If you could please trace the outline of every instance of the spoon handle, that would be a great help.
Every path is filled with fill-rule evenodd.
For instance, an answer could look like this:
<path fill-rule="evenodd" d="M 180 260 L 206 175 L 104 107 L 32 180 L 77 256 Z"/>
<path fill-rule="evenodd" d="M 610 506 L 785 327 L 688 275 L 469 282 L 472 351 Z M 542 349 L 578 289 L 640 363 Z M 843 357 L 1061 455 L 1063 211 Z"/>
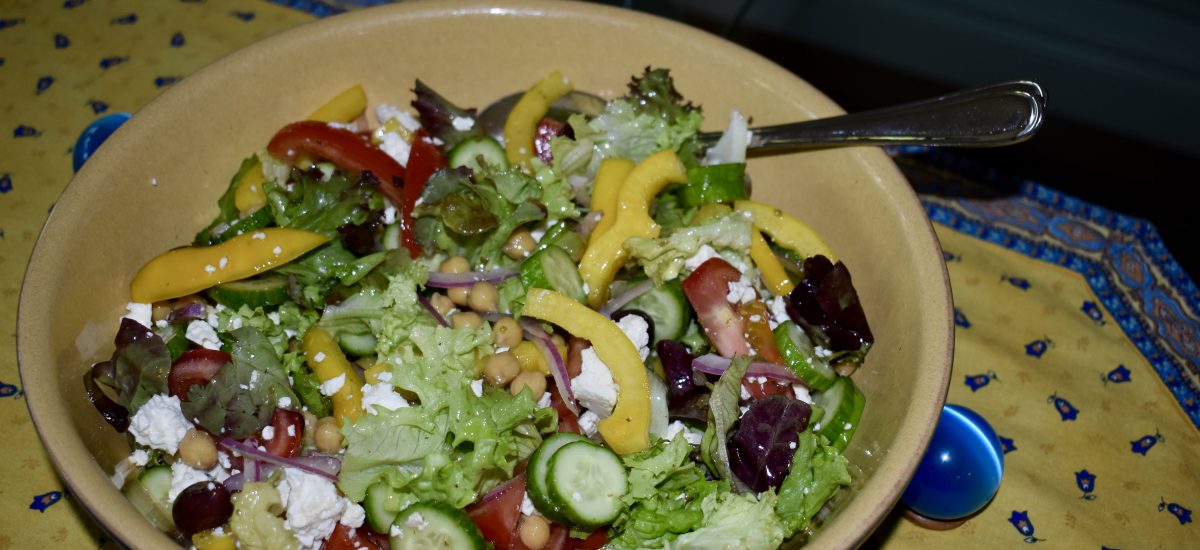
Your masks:
<path fill-rule="evenodd" d="M 993 147 L 1018 143 L 1032 136 L 1042 124 L 1046 97 L 1039 84 L 1028 81 L 1013 81 L 945 95 L 925 100 L 869 111 L 801 122 L 751 129 L 750 150 L 765 150 L 844 145 L 916 145 L 972 147 Z M 701 144 L 712 145 L 719 137 L 721 132 L 700 134 Z"/>

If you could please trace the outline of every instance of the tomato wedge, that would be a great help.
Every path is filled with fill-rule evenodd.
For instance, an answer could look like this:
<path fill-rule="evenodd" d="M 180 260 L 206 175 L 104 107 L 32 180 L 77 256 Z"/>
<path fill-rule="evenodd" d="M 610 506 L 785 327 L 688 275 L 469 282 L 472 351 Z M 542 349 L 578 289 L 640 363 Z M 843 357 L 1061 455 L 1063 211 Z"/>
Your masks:
<path fill-rule="evenodd" d="M 606 529 L 602 528 L 594 532 L 587 538 L 582 540 L 576 539 L 571 539 L 571 548 L 574 550 L 597 550 L 601 548 L 609 542 Z"/>
<path fill-rule="evenodd" d="M 755 300 L 748 303 L 742 304 L 739 309 L 744 319 L 745 333 L 752 349 L 756 354 L 759 360 L 780 365 L 786 365 L 779 351 L 768 321 L 769 314 L 765 303 L 760 300 Z"/>
<path fill-rule="evenodd" d="M 440 147 L 433 143 L 423 130 L 418 130 L 413 140 L 407 164 L 405 180 L 402 190 L 403 203 L 398 206 L 401 211 L 401 226 L 402 244 L 416 256 L 420 253 L 420 249 L 411 230 L 413 223 L 412 211 L 423 190 L 425 184 L 431 175 L 437 171 L 446 167 L 447 163 Z"/>
<path fill-rule="evenodd" d="M 412 204 L 406 204 L 402 190 L 406 176 L 405 168 L 385 152 L 371 144 L 361 136 L 349 130 L 334 127 L 319 121 L 302 121 L 289 124 L 278 131 L 268 144 L 267 149 L 273 156 L 291 163 L 304 153 L 333 162 L 342 168 L 355 173 L 370 171 L 379 181 L 380 191 L 397 207 L 411 212 Z M 407 238 L 401 241 L 416 246 L 411 237 L 411 227 L 403 228 L 402 232 Z M 420 248 L 409 248 L 414 257 L 420 253 Z"/>
<path fill-rule="evenodd" d="M 356 529 L 337 523 L 332 533 L 324 543 L 323 550 L 383 550 L 388 547 L 380 543 L 380 539 L 373 537 L 369 528 L 361 527 Z"/>
<path fill-rule="evenodd" d="M 520 519 L 520 508 L 525 491 L 525 477 L 522 473 L 495 489 L 482 499 L 468 506 L 465 513 L 475 522 L 484 538 L 492 543 L 496 549 L 511 549 L 515 543 L 519 544 L 517 526 Z"/>
<path fill-rule="evenodd" d="M 267 453 L 284 458 L 294 457 L 300 449 L 303 437 L 304 421 L 302 413 L 288 410 L 277 407 L 274 411 L 270 425 L 273 431 L 272 438 L 263 442 Z M 260 434 L 259 439 L 263 439 Z"/>
<path fill-rule="evenodd" d="M 741 273 L 729 263 L 719 258 L 713 258 L 704 262 L 682 282 L 683 291 L 697 314 L 698 319 L 708 338 L 721 356 L 731 357 L 750 354 L 750 346 L 744 334 L 744 323 L 741 316 L 727 299 L 729 283 L 737 281 L 741 278 Z"/>
<path fill-rule="evenodd" d="M 184 351 L 172 365 L 168 374 L 168 387 L 169 395 L 176 396 L 182 401 L 188 401 L 187 392 L 192 385 L 204 385 L 210 382 L 220 368 L 231 361 L 231 356 L 223 351 L 204 348 L 197 348 Z"/>
<path fill-rule="evenodd" d="M 760 399 L 767 396 L 774 395 L 783 395 L 792 398 L 796 397 L 793 391 L 789 384 L 769 379 L 764 382 L 760 382 L 753 376 L 747 376 L 743 381 L 743 386 L 753 399 Z"/>

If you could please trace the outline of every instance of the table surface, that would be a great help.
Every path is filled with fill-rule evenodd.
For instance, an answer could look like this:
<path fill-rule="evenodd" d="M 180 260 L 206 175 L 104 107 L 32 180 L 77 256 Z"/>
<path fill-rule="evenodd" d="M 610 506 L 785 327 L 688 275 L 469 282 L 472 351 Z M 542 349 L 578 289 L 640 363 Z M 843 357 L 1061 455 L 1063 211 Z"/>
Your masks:
<path fill-rule="evenodd" d="M 1052 183 L 1019 182 L 1020 194 L 993 198 L 978 192 L 999 178 L 988 167 L 972 165 L 948 152 L 902 148 L 888 151 L 918 190 L 942 244 L 954 293 L 956 344 L 954 371 L 947 401 L 978 410 L 995 428 L 1003 441 L 1006 475 L 998 495 L 985 510 L 954 531 L 927 531 L 901 519 L 898 508 L 876 532 L 869 544 L 899 548 L 1016 545 L 1038 541 L 1078 548 L 1197 547 L 1200 533 L 1191 516 L 1200 499 L 1200 291 L 1174 261 L 1150 223 L 1089 204 L 1055 190 Z M 71 146 L 81 130 L 96 117 L 117 111 L 133 111 L 196 69 L 251 42 L 337 11 L 336 2 L 237 0 L 197 2 L 139 2 L 131 0 L 15 1 L 0 6 L 0 281 L 0 441 L 7 456 L 0 469 L 0 549 L 42 547 L 52 543 L 70 548 L 102 546 L 104 537 L 58 479 L 38 439 L 24 403 L 15 354 L 16 306 L 25 266 L 45 216 L 71 177 Z"/>

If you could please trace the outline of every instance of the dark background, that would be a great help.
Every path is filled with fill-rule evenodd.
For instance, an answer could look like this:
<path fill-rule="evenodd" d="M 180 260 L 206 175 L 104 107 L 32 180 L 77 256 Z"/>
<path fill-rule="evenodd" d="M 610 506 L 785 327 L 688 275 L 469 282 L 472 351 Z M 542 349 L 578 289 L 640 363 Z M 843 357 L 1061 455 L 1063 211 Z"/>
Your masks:
<path fill-rule="evenodd" d="M 1076 3 L 1079 10 L 1090 10 L 1087 20 L 1030 14 L 962 11 L 971 1 L 925 0 L 888 4 L 875 0 L 747 0 L 738 1 L 608 0 L 604 2 L 672 18 L 725 37 L 767 57 L 813 84 L 850 112 L 882 107 L 984 84 L 1019 78 L 1036 80 L 1046 88 L 1047 118 L 1040 132 L 1026 143 L 994 149 L 953 149 L 953 153 L 995 171 L 1003 179 L 1029 179 L 1108 209 L 1152 222 L 1168 249 L 1189 275 L 1200 274 L 1200 247 L 1192 243 L 1193 190 L 1200 153 L 1200 141 L 1192 133 L 1200 108 L 1200 4 L 1171 0 L 1075 2 L 1046 2 L 1062 12 Z M 896 36 L 914 38 L 899 41 L 894 49 L 916 50 L 906 58 L 887 46 Z M 1028 34 L 1017 36 L 988 36 L 989 30 L 1012 33 L 1014 28 Z M 879 20 L 879 5 L 900 11 Z M 1005 194 L 1015 189 L 998 186 L 983 192 Z M 1191 49 L 1190 58 L 1178 58 L 1180 48 Z M 1015 0 L 1006 9 L 1031 2 Z M 964 21 L 974 25 L 967 35 Z"/>

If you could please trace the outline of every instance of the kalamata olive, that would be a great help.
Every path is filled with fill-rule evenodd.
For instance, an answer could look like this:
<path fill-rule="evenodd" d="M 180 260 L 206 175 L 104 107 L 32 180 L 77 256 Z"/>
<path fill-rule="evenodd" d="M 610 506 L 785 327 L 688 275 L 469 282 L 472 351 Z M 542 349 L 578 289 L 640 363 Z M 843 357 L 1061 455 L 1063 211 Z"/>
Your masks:
<path fill-rule="evenodd" d="M 179 494 L 172 507 L 172 515 L 177 529 L 189 540 L 193 534 L 224 525 L 232 515 L 233 509 L 230 493 L 222 483 L 214 481 L 204 481 L 190 485 Z"/>

